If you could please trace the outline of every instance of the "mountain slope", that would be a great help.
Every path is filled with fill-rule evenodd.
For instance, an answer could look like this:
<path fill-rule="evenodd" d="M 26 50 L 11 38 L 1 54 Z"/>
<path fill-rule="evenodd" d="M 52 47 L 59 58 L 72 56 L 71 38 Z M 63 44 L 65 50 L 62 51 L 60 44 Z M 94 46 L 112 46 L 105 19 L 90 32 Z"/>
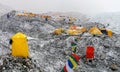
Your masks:
<path fill-rule="evenodd" d="M 9 7 L 4 5 L 0 4 L 0 16 L 5 14 L 11 11 L 13 9 Z"/>

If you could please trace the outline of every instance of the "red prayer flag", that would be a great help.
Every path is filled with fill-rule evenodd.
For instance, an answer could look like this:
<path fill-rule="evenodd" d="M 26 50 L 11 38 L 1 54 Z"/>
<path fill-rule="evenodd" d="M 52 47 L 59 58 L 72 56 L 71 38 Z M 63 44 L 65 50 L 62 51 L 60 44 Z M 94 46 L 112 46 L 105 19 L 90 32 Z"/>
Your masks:
<path fill-rule="evenodd" d="M 72 56 L 76 58 L 75 59 L 77 60 L 77 63 L 80 59 L 80 56 L 79 56 L 74 53 L 72 53 Z"/>
<path fill-rule="evenodd" d="M 64 67 L 64 72 L 68 72 L 66 68 L 66 64 Z"/>
<path fill-rule="evenodd" d="M 86 51 L 86 58 L 94 58 L 94 47 L 92 46 L 87 46 Z"/>

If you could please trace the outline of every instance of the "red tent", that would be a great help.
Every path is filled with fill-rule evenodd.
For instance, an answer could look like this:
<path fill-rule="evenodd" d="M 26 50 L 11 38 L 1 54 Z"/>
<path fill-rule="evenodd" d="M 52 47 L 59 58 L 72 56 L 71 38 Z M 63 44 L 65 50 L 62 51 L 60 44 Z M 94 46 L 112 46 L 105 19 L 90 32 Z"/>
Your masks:
<path fill-rule="evenodd" d="M 86 57 L 87 59 L 92 58 L 94 58 L 94 47 L 92 46 L 87 46 L 86 51 Z"/>

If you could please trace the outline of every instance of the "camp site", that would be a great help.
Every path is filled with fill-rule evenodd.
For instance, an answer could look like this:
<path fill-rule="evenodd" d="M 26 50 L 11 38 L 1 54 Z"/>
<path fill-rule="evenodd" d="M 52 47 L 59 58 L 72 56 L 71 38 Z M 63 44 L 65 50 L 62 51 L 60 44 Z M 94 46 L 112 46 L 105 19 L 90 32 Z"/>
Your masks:
<path fill-rule="evenodd" d="M 99 0 L 101 1 L 95 0 L 0 0 L 0 72 L 120 72 L 120 10 L 119 5 L 120 1 L 114 0 Z"/>

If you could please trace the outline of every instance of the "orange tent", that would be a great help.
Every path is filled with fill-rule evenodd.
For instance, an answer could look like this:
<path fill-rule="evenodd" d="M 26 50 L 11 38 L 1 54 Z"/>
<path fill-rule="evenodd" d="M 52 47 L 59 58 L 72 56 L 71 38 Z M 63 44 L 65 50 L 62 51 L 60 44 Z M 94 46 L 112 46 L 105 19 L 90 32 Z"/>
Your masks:
<path fill-rule="evenodd" d="M 72 30 L 77 28 L 77 26 L 73 25 L 72 26 L 71 24 L 70 29 L 72 29 Z"/>

